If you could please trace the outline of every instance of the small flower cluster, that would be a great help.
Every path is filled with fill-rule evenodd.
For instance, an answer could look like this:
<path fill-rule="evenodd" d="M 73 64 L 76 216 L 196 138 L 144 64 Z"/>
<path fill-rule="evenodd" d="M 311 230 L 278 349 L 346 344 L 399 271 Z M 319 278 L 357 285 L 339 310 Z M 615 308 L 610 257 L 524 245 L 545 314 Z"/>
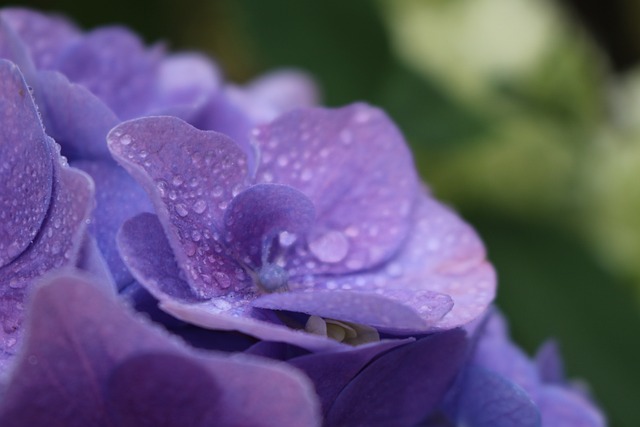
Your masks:
<path fill-rule="evenodd" d="M 83 33 L 65 19 L 20 9 L 0 10 L 0 144 L 0 424 L 4 426 L 237 426 L 375 426 L 540 426 L 604 426 L 603 418 L 585 395 L 564 382 L 555 348 L 547 346 L 533 363 L 510 343 L 500 317 L 491 310 L 497 280 L 480 238 L 456 213 L 437 201 L 419 181 L 403 136 L 383 111 L 362 103 L 331 110 L 317 106 L 314 83 L 301 73 L 281 70 L 241 87 L 226 83 L 212 61 L 195 53 L 167 54 L 162 46 L 145 47 L 129 30 L 113 26 Z"/>

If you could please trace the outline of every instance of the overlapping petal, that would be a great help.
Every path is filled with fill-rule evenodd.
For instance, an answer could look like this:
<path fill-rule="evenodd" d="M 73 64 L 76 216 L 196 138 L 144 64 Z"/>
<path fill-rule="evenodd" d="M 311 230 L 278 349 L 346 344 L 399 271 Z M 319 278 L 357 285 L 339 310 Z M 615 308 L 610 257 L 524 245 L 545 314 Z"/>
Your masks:
<path fill-rule="evenodd" d="M 56 151 L 55 143 L 45 135 L 28 88 L 16 66 L 6 61 L 0 61 L 2 98 L 9 102 L 2 110 L 8 120 L 2 128 L 6 133 L 1 141 L 3 153 L 3 164 L 9 166 L 3 170 L 3 181 L 15 187 L 3 189 L 0 195 L 3 207 L 1 215 L 5 215 L 2 243 L 9 242 L 9 246 L 3 252 L 5 257 L 0 271 L 0 377 L 4 374 L 8 361 L 18 348 L 21 339 L 24 316 L 24 302 L 33 282 L 47 272 L 75 264 L 93 205 L 93 182 L 83 173 L 68 167 Z M 33 164 L 30 159 L 31 149 L 41 164 Z"/>
<path fill-rule="evenodd" d="M 195 293 L 202 299 L 225 294 L 229 290 L 237 290 L 248 285 L 248 276 L 244 274 L 240 279 L 235 272 L 240 267 L 222 250 L 223 240 L 223 215 L 230 201 L 246 184 L 247 174 L 245 154 L 232 141 L 222 134 L 199 131 L 177 118 L 162 117 L 140 119 L 124 123 L 112 130 L 108 137 L 110 147 L 114 156 L 143 187 L 151 199 L 179 263 L 185 271 L 186 278 Z"/>
<path fill-rule="evenodd" d="M 316 262 L 313 268 L 292 265 L 292 276 L 310 270 L 315 273 L 345 273 L 369 268 L 385 260 L 398 249 L 408 233 L 412 208 L 418 188 L 416 173 L 411 156 L 400 133 L 386 115 L 379 110 L 363 104 L 356 104 L 340 109 L 302 109 L 283 115 L 270 124 L 257 128 L 254 137 L 261 154 L 256 177 L 257 182 L 271 182 L 289 185 L 301 191 L 314 203 L 317 214 L 315 229 L 309 236 L 309 250 L 292 259 Z"/>
<path fill-rule="evenodd" d="M 0 421 L 3 426 L 76 426 L 116 424 L 125 426 L 148 425 L 182 426 L 187 425 L 253 425 L 257 426 L 318 425 L 317 404 L 308 383 L 301 375 L 289 368 L 248 357 L 231 357 L 210 353 L 196 353 L 130 314 L 119 304 L 87 279 L 71 275 L 51 278 L 38 291 L 33 300 L 27 342 L 6 389 L 0 408 Z M 148 424 L 157 419 L 161 424 Z"/>
<path fill-rule="evenodd" d="M 28 248 L 41 228 L 50 205 L 53 181 L 52 147 L 40 124 L 38 113 L 22 75 L 14 64 L 4 60 L 0 60 L 0 144 L 0 157 L 2 161 L 0 168 L 0 267 L 6 266 Z"/>
<path fill-rule="evenodd" d="M 256 307 L 297 312 L 371 325 L 387 332 L 406 335 L 460 326 L 481 315 L 495 295 L 495 273 L 486 261 L 484 247 L 474 231 L 455 214 L 419 190 L 412 161 L 397 129 L 379 110 L 358 104 L 337 110 L 309 109 L 290 112 L 254 132 L 259 163 L 255 177 L 247 165 L 247 157 L 238 145 L 219 134 L 198 131 L 178 119 L 165 117 L 132 120 L 115 128 L 107 138 L 115 158 L 139 181 L 153 200 L 156 211 L 183 276 L 176 273 L 171 280 L 181 286 L 157 287 L 163 281 L 142 261 L 146 249 L 136 244 L 132 234 L 143 235 L 143 221 L 134 221 L 122 230 L 121 248 L 139 282 L 156 294 L 178 295 L 185 291 L 182 284 L 188 283 L 193 296 L 206 301 L 216 315 L 222 310 L 250 315 L 249 303 Z"/>

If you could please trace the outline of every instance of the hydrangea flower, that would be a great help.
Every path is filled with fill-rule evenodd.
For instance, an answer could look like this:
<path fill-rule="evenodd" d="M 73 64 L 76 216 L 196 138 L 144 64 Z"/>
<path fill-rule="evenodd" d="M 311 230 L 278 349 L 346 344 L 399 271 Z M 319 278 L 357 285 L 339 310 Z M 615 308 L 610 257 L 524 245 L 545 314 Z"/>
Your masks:
<path fill-rule="evenodd" d="M 263 309 L 294 312 L 371 326 L 382 332 L 407 335 L 451 328 L 470 322 L 484 311 L 494 297 L 495 273 L 485 258 L 484 247 L 473 230 L 419 186 L 409 151 L 394 124 L 379 110 L 361 103 L 339 109 L 300 109 L 283 115 L 254 131 L 254 153 L 248 157 L 237 143 L 222 134 L 197 130 L 177 118 L 163 117 L 138 119 L 120 124 L 107 137 L 114 157 L 146 189 L 158 216 L 146 214 L 133 218 L 123 225 L 118 241 L 123 258 L 138 281 L 160 300 L 162 307 L 179 318 L 213 329 L 234 329 L 271 340 L 274 327 L 254 320 L 264 315 Z"/>
<path fill-rule="evenodd" d="M 0 10 L 0 56 L 12 61 L 0 60 L 0 316 L 0 422 L 3 426 L 146 425 L 237 425 L 276 426 L 320 425 L 498 425 L 602 425 L 598 412 L 560 378 L 557 356 L 547 347 L 535 365 L 518 353 L 495 317 L 482 326 L 482 317 L 494 297 L 497 278 L 475 231 L 419 183 L 412 159 L 399 130 L 381 110 L 361 103 L 337 109 L 303 108 L 315 103 L 315 88 L 304 76 L 290 72 L 269 74 L 243 87 L 224 84 L 214 64 L 197 54 L 168 55 L 160 45 L 146 48 L 133 33 L 113 26 L 84 33 L 64 19 L 21 9 Z M 148 305 L 149 301 L 165 310 L 164 317 Z M 224 349 L 232 355 L 202 349 Z M 136 308 L 150 316 L 135 315 Z"/>

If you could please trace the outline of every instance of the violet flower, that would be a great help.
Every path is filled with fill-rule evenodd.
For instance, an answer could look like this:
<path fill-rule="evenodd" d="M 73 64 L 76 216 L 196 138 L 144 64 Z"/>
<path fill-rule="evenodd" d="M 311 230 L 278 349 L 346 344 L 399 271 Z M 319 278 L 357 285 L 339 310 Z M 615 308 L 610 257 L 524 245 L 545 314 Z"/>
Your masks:
<path fill-rule="evenodd" d="M 316 103 L 315 87 L 305 76 L 290 72 L 269 74 L 243 87 L 226 84 L 212 61 L 194 53 L 167 55 L 161 45 L 146 48 L 135 34 L 116 26 L 83 33 L 65 19 L 21 9 L 0 10 L 0 58 L 0 86 L 0 323 L 0 424 L 4 426 L 169 425 L 339 426 L 344 425 L 468 425 L 472 426 L 603 425 L 602 418 L 585 397 L 563 382 L 556 353 L 548 346 L 534 365 L 516 349 L 495 317 L 470 341 L 461 325 L 471 332 L 494 298 L 496 279 L 481 241 L 471 227 L 438 201 L 419 183 L 410 153 L 399 131 L 382 111 L 361 103 L 338 109 L 304 108 Z M 117 300 L 155 298 L 166 313 L 187 323 L 198 336 L 155 328 Z M 88 175 L 67 165 L 53 136 L 72 165 L 86 171 L 95 183 L 96 210 L 92 217 L 94 186 Z M 196 346 L 247 353 L 233 355 L 195 350 Z"/>
<path fill-rule="evenodd" d="M 200 426 L 314 426 L 320 424 L 316 398 L 308 379 L 291 367 L 262 358 L 193 351 L 159 329 L 134 316 L 110 294 L 80 275 L 51 276 L 39 288 L 32 299 L 25 344 L 5 390 L 0 389 L 0 426 L 9 427 L 131 426 L 165 426 L 169 427 Z"/>
<path fill-rule="evenodd" d="M 478 236 L 458 216 L 432 198 L 418 183 L 409 151 L 394 124 L 379 110 L 360 103 L 340 109 L 299 109 L 254 130 L 254 153 L 248 156 L 237 143 L 220 133 L 199 131 L 176 118 L 164 117 L 139 119 L 123 123 L 112 130 L 107 138 L 114 157 L 146 189 L 158 216 L 144 214 L 126 222 L 119 235 L 119 250 L 135 278 L 159 300 L 162 308 L 177 317 L 207 328 L 237 330 L 265 339 L 281 339 L 314 347 L 309 338 L 255 319 L 265 315 L 262 309 L 293 312 L 365 325 L 386 333 L 405 335 L 447 329 L 468 323 L 482 313 L 494 297 L 495 277 Z"/>

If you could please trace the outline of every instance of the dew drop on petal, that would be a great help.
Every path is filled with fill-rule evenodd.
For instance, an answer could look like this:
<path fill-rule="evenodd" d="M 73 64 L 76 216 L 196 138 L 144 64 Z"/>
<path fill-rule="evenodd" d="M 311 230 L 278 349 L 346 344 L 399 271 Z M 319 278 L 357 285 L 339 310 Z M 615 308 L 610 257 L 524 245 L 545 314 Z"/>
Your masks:
<path fill-rule="evenodd" d="M 121 136 L 119 142 L 123 145 L 127 146 L 131 144 L 133 141 L 130 135 L 126 134 Z"/>
<path fill-rule="evenodd" d="M 198 200 L 194 203 L 193 208 L 194 212 L 201 214 L 206 210 L 207 206 L 206 202 L 203 200 Z"/>
<path fill-rule="evenodd" d="M 182 177 L 179 175 L 175 175 L 172 180 L 173 185 L 176 186 L 180 186 L 184 182 Z"/>
<path fill-rule="evenodd" d="M 231 285 L 231 279 L 225 274 L 221 272 L 216 272 L 215 274 L 214 272 L 214 277 L 220 287 L 225 289 L 230 287 Z"/>
<path fill-rule="evenodd" d="M 297 239 L 297 237 L 294 233 L 290 233 L 286 231 L 284 231 L 279 234 L 278 238 L 279 240 L 279 244 L 284 247 L 288 247 L 292 245 Z"/>
<path fill-rule="evenodd" d="M 213 188 L 212 193 L 211 193 L 213 197 L 220 197 L 223 193 L 223 189 L 221 186 L 217 186 Z"/>
<path fill-rule="evenodd" d="M 188 212 L 186 208 L 183 204 L 177 204 L 175 207 L 176 212 L 179 216 L 184 217 L 188 215 Z"/>
<path fill-rule="evenodd" d="M 313 255 L 320 261 L 328 263 L 336 263 L 342 261 L 347 255 L 349 248 L 349 242 L 343 233 L 336 231 L 330 231 L 312 238 L 309 243 L 309 248 Z"/>

